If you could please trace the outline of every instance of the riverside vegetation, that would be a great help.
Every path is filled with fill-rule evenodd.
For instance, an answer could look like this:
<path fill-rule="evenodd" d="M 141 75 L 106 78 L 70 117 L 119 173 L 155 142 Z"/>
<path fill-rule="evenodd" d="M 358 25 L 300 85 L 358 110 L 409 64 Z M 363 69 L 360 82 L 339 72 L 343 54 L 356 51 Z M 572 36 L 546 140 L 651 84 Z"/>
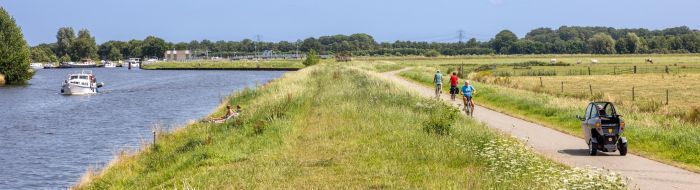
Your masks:
<path fill-rule="evenodd" d="M 611 75 L 600 74 L 591 76 L 586 75 L 562 76 L 542 76 L 542 87 L 540 77 L 524 76 L 495 76 L 491 73 L 509 69 L 513 72 L 512 66 L 507 68 L 468 74 L 464 74 L 480 92 L 475 98 L 476 102 L 482 106 L 550 127 L 572 135 L 582 137 L 579 120 L 575 119 L 575 115 L 582 115 L 588 102 L 601 100 L 614 102 L 619 113 L 624 116 L 628 127 L 624 135 L 630 142 L 629 151 L 634 154 L 650 158 L 696 172 L 700 172 L 700 137 L 699 123 L 700 111 L 697 105 L 697 83 L 694 79 L 700 77 L 700 73 L 692 69 L 680 69 L 681 73 L 659 73 Z M 432 78 L 437 68 L 450 72 L 458 70 L 456 65 L 441 65 L 425 64 L 432 66 L 416 68 L 399 73 L 399 75 L 427 86 L 432 86 Z M 682 59 L 677 62 L 663 62 L 663 65 L 686 65 L 690 67 L 698 67 L 698 57 L 666 57 L 666 59 Z M 665 106 L 665 89 L 670 89 L 670 104 Z M 637 89 L 635 102 L 631 100 L 631 89 L 634 85 Z M 565 82 L 565 91 L 561 91 L 561 81 Z M 590 94 L 589 83 L 593 88 L 593 95 Z M 581 67 L 575 64 L 569 67 Z"/>
<path fill-rule="evenodd" d="M 448 105 L 419 95 L 380 75 L 375 71 L 397 67 L 376 63 L 349 62 L 340 64 L 323 63 L 290 73 L 257 89 L 246 89 L 232 94 L 212 115 L 222 115 L 224 105 L 243 105 L 243 115 L 228 122 L 220 124 L 204 123 L 190 123 L 175 129 L 159 131 L 156 145 L 147 145 L 137 152 L 121 152 L 101 171 L 89 170 L 75 189 L 124 189 L 147 188 L 211 189 L 255 188 L 259 189 L 362 188 L 395 188 L 535 189 L 583 188 L 588 189 L 627 189 L 626 180 L 616 173 L 597 168 L 571 168 L 557 163 L 536 154 L 520 141 L 490 129 L 484 124 L 470 120 Z"/>
<path fill-rule="evenodd" d="M 236 60 L 232 61 L 227 59 L 223 60 L 205 60 L 201 61 L 201 67 L 200 65 L 200 61 L 178 62 L 177 61 L 163 62 L 159 62 L 148 64 L 144 64 L 142 68 L 145 69 L 173 68 L 303 68 L 302 60 L 296 59 L 280 59 L 262 60 L 262 59 L 258 61 L 254 60 Z"/>

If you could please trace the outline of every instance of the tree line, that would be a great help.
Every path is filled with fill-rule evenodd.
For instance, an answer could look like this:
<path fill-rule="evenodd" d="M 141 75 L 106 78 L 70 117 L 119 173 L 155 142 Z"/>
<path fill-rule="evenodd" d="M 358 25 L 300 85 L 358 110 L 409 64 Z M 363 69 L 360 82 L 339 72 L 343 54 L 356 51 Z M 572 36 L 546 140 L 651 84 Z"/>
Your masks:
<path fill-rule="evenodd" d="M 376 42 L 371 35 L 361 33 L 349 35 L 322 36 L 318 38 L 310 37 L 303 40 L 272 42 L 263 42 L 246 39 L 239 41 L 213 41 L 207 40 L 173 43 L 151 35 L 144 40 L 110 41 L 97 45 L 87 29 L 79 30 L 77 36 L 71 27 L 60 28 L 56 36 L 57 42 L 48 44 L 41 44 L 31 48 L 30 57 L 33 62 L 75 61 L 84 58 L 117 60 L 132 57 L 155 57 L 162 58 L 167 50 L 182 50 L 207 51 L 213 56 L 252 55 L 267 50 L 272 50 L 279 54 L 292 54 L 298 52 L 307 52 L 312 49 L 321 54 L 333 54 L 346 51 L 356 56 L 390 56 L 413 55 L 436 56 L 432 49 L 439 55 L 474 55 L 507 54 L 626 54 L 653 53 L 659 54 L 676 53 L 700 53 L 700 33 L 685 26 L 656 30 L 640 29 L 617 29 L 610 27 L 572 27 L 562 26 L 557 29 L 545 28 L 533 29 L 522 38 L 518 38 L 515 34 L 508 30 L 501 31 L 488 41 L 479 41 L 473 38 L 465 42 L 438 42 L 414 41 Z"/>

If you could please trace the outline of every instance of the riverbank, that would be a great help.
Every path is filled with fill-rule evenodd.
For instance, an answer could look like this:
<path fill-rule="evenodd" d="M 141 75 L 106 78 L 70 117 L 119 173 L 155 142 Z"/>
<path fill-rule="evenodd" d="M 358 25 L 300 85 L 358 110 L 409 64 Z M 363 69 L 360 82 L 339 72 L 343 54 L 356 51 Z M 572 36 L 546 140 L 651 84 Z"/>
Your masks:
<path fill-rule="evenodd" d="M 201 61 L 179 62 L 174 61 L 168 62 L 155 62 L 157 63 L 144 64 L 141 69 L 152 70 L 256 70 L 279 71 L 294 71 L 305 67 L 302 63 L 303 60 L 293 59 L 271 59 L 269 60 L 237 60 L 233 61 L 229 60 L 205 60 Z"/>
<path fill-rule="evenodd" d="M 234 189 L 277 189 L 352 188 L 356 189 L 383 188 L 399 189 L 412 188 L 520 189 L 583 188 L 624 189 L 623 179 L 601 175 L 594 170 L 573 169 L 538 155 L 507 135 L 492 130 L 483 124 L 467 118 L 446 104 L 426 98 L 376 73 L 355 66 L 322 64 L 290 73 L 258 89 L 247 89 L 234 93 L 211 116 L 224 115 L 223 105 L 243 105 L 243 115 L 223 124 L 191 123 L 170 132 L 158 132 L 156 145 L 145 146 L 138 152 L 121 154 L 100 172 L 88 172 L 76 189 L 191 188 Z"/>

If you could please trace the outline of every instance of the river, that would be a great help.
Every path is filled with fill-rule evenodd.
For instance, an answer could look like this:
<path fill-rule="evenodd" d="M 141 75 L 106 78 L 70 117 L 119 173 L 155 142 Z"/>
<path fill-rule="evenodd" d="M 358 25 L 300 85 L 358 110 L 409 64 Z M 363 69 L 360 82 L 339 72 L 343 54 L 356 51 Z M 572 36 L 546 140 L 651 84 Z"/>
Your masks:
<path fill-rule="evenodd" d="M 254 88 L 256 80 L 261 84 L 282 76 L 285 71 L 159 71 L 121 68 L 96 68 L 92 69 L 97 81 L 106 83 L 97 94 L 68 96 L 59 94 L 61 82 L 67 79 L 69 73 L 79 72 L 83 69 L 40 69 L 28 85 L 0 85 L 0 189 L 60 189 L 74 185 L 90 165 L 104 165 L 116 151 L 126 147 L 138 149 L 140 140 L 146 139 L 150 142 L 152 137 L 151 128 L 157 124 L 171 125 L 184 123 L 189 119 L 200 119 L 206 116 L 219 105 L 219 94 L 229 94 L 247 87 Z"/>

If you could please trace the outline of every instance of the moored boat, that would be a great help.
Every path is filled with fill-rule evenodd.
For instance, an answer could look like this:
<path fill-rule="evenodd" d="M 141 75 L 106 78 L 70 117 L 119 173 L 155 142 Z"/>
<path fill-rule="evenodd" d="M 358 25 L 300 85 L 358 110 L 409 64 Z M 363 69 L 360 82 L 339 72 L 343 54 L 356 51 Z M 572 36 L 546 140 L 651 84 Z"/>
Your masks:
<path fill-rule="evenodd" d="M 69 74 L 68 80 L 64 81 L 62 84 L 61 94 L 70 95 L 93 94 L 98 92 L 98 88 L 103 86 L 103 83 L 97 83 L 95 78 L 91 70 L 84 70 L 79 74 Z"/>
<path fill-rule="evenodd" d="M 116 64 L 112 62 L 106 62 L 105 64 L 104 62 L 104 67 L 107 68 L 112 68 L 116 67 Z"/>
<path fill-rule="evenodd" d="M 60 63 L 60 68 L 92 68 L 96 67 L 96 63 L 94 62 L 90 59 L 84 59 L 79 62 L 72 62 L 64 63 L 66 62 Z"/>
<path fill-rule="evenodd" d="M 30 68 L 34 70 L 41 69 L 45 68 L 44 67 L 42 63 L 30 63 Z"/>

